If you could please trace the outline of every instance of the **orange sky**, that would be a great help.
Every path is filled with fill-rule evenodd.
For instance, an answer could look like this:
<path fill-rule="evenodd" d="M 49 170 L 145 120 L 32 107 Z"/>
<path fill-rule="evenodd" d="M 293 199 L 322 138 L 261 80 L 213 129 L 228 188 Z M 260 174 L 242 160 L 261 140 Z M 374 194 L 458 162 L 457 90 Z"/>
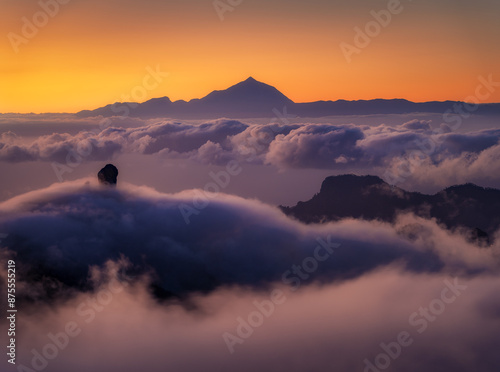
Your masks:
<path fill-rule="evenodd" d="M 1 0 L 0 34 L 4 35 L 0 42 L 0 112 L 73 112 L 83 109 L 90 109 L 121 100 L 140 85 L 147 74 L 146 68 L 158 66 L 169 75 L 156 87 L 147 91 L 146 99 L 168 95 L 172 100 L 198 98 L 215 89 L 223 89 L 250 76 L 272 85 L 297 102 L 332 99 L 406 98 L 415 101 L 440 100 L 462 100 L 474 93 L 479 77 L 493 74 L 494 81 L 500 81 L 498 40 L 500 35 L 498 20 L 500 4 L 492 0 L 469 1 L 457 0 L 400 2 L 401 13 L 392 15 L 389 23 L 348 63 L 339 45 L 343 42 L 354 46 L 355 26 L 362 28 L 374 18 L 369 12 L 387 9 L 387 1 L 364 0 L 345 2 L 328 0 L 300 1 L 296 0 L 244 1 L 220 20 L 211 0 L 189 0 L 181 2 L 162 0 L 135 1 L 131 0 L 72 0 L 58 6 L 46 24 L 39 27 L 36 35 L 25 38 L 26 43 L 18 44 L 17 54 L 11 42 L 13 33 L 22 37 L 23 16 L 32 21 L 35 14 L 43 22 L 42 8 L 38 2 L 24 2 Z M 500 102 L 500 89 L 487 98 L 486 102 Z M 40 0 L 53 5 L 56 0 Z"/>

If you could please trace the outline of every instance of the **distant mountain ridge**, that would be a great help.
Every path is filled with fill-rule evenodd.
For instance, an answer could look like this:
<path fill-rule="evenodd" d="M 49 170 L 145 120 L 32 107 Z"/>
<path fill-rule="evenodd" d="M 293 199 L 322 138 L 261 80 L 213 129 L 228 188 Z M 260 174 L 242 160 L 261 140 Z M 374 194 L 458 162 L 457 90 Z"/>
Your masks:
<path fill-rule="evenodd" d="M 462 227 L 468 229 L 471 240 L 479 241 L 485 244 L 489 244 L 491 238 L 500 227 L 500 190 L 480 187 L 471 183 L 449 187 L 433 195 L 428 195 L 415 192 L 410 192 L 388 184 L 378 177 L 370 176 L 343 175 L 327 177 L 323 182 L 319 193 L 313 196 L 309 201 L 299 202 L 293 207 L 280 207 L 284 213 L 305 223 L 316 223 L 339 220 L 345 218 L 355 218 L 393 222 L 399 212 L 410 212 L 425 218 L 436 218 L 438 222 L 450 229 Z"/>
<path fill-rule="evenodd" d="M 281 110 L 286 106 L 288 112 L 299 117 L 319 117 L 335 115 L 399 114 L 420 112 L 433 113 L 444 113 L 448 110 L 453 110 L 456 105 L 463 105 L 463 102 L 453 101 L 417 103 L 402 99 L 383 99 L 348 101 L 344 100 L 301 103 L 295 103 L 274 87 L 249 77 L 249 78 L 224 90 L 216 90 L 201 99 L 183 100 L 172 102 L 168 97 L 154 98 L 143 103 L 119 102 L 92 110 L 84 110 L 77 113 L 79 117 L 103 116 L 107 117 L 127 115 L 127 116 L 148 118 L 157 117 L 169 117 L 183 119 L 207 119 L 223 117 L 244 118 L 274 117 L 273 109 Z M 500 114 L 500 103 L 480 104 L 475 112 L 481 114 Z"/>

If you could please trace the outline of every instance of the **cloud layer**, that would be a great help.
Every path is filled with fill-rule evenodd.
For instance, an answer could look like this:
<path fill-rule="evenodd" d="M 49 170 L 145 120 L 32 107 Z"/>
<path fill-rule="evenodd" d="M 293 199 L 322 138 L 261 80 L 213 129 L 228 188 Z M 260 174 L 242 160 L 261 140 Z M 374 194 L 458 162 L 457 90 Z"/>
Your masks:
<path fill-rule="evenodd" d="M 499 265 L 500 239 L 486 249 L 470 244 L 464 236 L 443 229 L 433 221 L 402 214 L 394 224 L 349 219 L 321 225 L 304 225 L 285 216 L 276 208 L 250 199 L 192 189 L 173 195 L 121 182 L 117 189 L 101 188 L 92 178 L 57 184 L 0 203 L 1 244 L 1 283 L 6 283 L 6 259 L 16 259 L 17 297 L 23 311 L 17 322 L 18 371 L 153 371 L 305 371 L 380 371 L 388 369 L 411 371 L 498 371 L 500 303 L 496 295 L 500 289 Z M 401 184 L 409 180 L 413 190 L 431 184 L 441 186 L 495 178 L 500 170 L 500 130 L 488 129 L 465 132 L 426 120 L 405 120 L 398 124 L 375 125 L 333 123 L 254 124 L 225 119 L 203 122 L 184 122 L 114 118 L 96 123 L 89 119 L 70 123 L 65 116 L 46 117 L 47 125 L 43 130 L 37 117 L 13 118 L 0 116 L 0 127 L 9 129 L 0 133 L 0 162 L 15 164 L 22 162 L 55 162 L 72 167 L 83 161 L 105 161 L 130 153 L 156 157 L 156 162 L 185 160 L 207 165 L 271 166 L 281 170 L 325 169 L 334 172 L 369 172 Z M 402 333 L 408 345 L 395 345 Z M 3 299 L 7 288 L 0 284 Z"/>
<path fill-rule="evenodd" d="M 0 228 L 9 235 L 2 242 L 3 254 L 16 260 L 19 275 L 18 298 L 32 298 L 23 307 L 23 315 L 18 324 L 19 363 L 35 370 L 44 362 L 34 357 L 40 352 L 50 371 L 134 371 L 140 368 L 150 371 L 174 370 L 241 371 L 365 370 L 367 363 L 385 363 L 383 346 L 396 340 L 401 332 L 407 332 L 413 341 L 389 361 L 393 368 L 411 371 L 471 370 L 494 371 L 499 362 L 497 353 L 500 309 L 496 294 L 500 288 L 498 243 L 486 250 L 467 243 L 465 238 L 442 229 L 434 222 L 403 214 L 395 225 L 349 220 L 321 225 L 304 225 L 289 219 L 275 208 L 255 201 L 222 194 L 212 195 L 208 204 L 186 224 L 179 207 L 194 204 L 200 190 L 191 190 L 176 194 L 163 194 L 149 188 L 123 184 L 116 189 L 102 188 L 91 180 L 79 180 L 24 194 L 0 204 Z M 169 297 L 160 303 L 152 293 L 152 283 L 182 298 Z M 242 319 L 255 325 L 245 333 L 240 327 Z M 280 290 L 280 299 L 271 308 L 269 304 L 276 290 Z M 64 348 L 50 349 L 56 334 Z M 237 337 L 238 342 L 228 343 L 228 334 Z M 431 309 L 428 320 L 420 308 Z M 72 329 L 71 336 L 60 336 L 67 329 Z M 262 316 L 254 315 L 260 305 Z"/>
<path fill-rule="evenodd" d="M 382 266 L 397 262 L 414 272 L 435 272 L 444 270 L 451 273 L 487 272 L 496 267 L 496 261 L 491 261 L 490 252 L 468 244 L 463 237 L 453 236 L 442 230 L 433 222 L 409 216 L 401 218 L 397 226 L 352 220 L 331 224 L 306 226 L 287 218 L 278 209 L 261 203 L 223 194 L 208 194 L 199 190 L 187 191 L 176 195 L 162 194 L 148 188 L 122 184 L 118 190 L 104 190 L 92 180 L 80 181 L 58 184 L 45 189 L 25 194 L 0 204 L 0 227 L 10 235 L 3 242 L 13 250 L 25 267 L 26 278 L 40 283 L 39 271 L 50 273 L 58 285 L 81 288 L 87 277 L 89 266 L 102 267 L 107 260 L 119 260 L 122 255 L 132 262 L 131 271 L 139 273 L 150 272 L 164 291 L 180 295 L 193 291 L 204 291 L 227 285 L 243 285 L 256 286 L 282 279 L 283 273 L 295 264 L 314 254 L 316 246 L 323 244 L 323 251 L 339 245 L 334 258 L 319 267 L 315 279 L 320 280 L 347 279 Z M 415 226 L 419 226 L 416 242 L 409 239 Z"/>
<path fill-rule="evenodd" d="M 258 305 L 270 300 L 269 292 L 251 292 L 245 289 L 233 288 L 191 298 L 191 310 L 179 304 L 159 305 L 152 301 L 141 285 L 131 286 L 103 301 L 97 311 L 90 305 L 102 292 L 80 295 L 53 310 L 40 306 L 37 313 L 24 316 L 20 322 L 19 364 L 32 368 L 33 363 L 44 363 L 33 359 L 37 352 L 43 356 L 48 344 L 53 343 L 48 335 L 60 335 L 69 324 L 76 324 L 77 335 L 69 338 L 68 345 L 55 353 L 55 359 L 45 359 L 47 370 L 58 372 L 70 370 L 81 372 L 89 370 L 133 372 L 142 369 L 153 372 L 168 370 L 197 371 L 302 371 L 307 370 L 368 371 L 367 362 L 410 372 L 451 370 L 461 372 L 476 370 L 495 372 L 499 362 L 498 341 L 500 306 L 496 294 L 500 288 L 499 277 L 458 280 L 459 297 L 447 292 L 450 303 L 429 312 L 453 278 L 439 275 L 408 275 L 393 268 L 371 274 L 339 285 L 311 286 L 292 293 L 281 287 L 284 302 L 279 304 L 250 331 L 248 336 L 234 346 L 232 354 L 223 336 L 231 334 L 238 338 L 238 325 L 254 316 Z M 393 345 L 403 331 L 407 334 L 409 345 L 398 348 Z M 383 347 L 391 344 L 394 358 L 388 356 Z M 419 314 L 421 308 L 428 310 L 431 321 Z"/>
<path fill-rule="evenodd" d="M 97 127 L 73 133 L 56 132 L 29 139 L 12 131 L 3 132 L 0 138 L 0 162 L 48 161 L 72 166 L 86 160 L 106 161 L 122 154 L 134 153 L 152 155 L 173 159 L 187 159 L 208 165 L 224 165 L 233 159 L 239 162 L 274 166 L 280 169 L 326 169 L 355 172 L 370 169 L 391 183 L 403 183 L 408 177 L 414 177 L 418 184 L 426 174 L 433 174 L 425 181 L 440 187 L 473 179 L 490 179 L 498 167 L 500 129 L 486 129 L 465 133 L 457 133 L 444 123 L 437 127 L 428 120 L 411 120 L 395 126 L 380 125 L 330 124 L 247 124 L 234 120 L 223 119 L 199 123 L 188 123 L 132 119 L 123 121 L 113 117 Z M 86 122 L 79 125 L 90 125 Z"/>

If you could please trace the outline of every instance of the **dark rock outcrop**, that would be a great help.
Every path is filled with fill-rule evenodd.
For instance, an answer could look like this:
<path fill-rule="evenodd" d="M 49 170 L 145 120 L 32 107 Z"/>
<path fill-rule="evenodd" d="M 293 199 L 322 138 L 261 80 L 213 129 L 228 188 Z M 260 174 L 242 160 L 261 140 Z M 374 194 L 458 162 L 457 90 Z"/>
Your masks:
<path fill-rule="evenodd" d="M 440 223 L 452 230 L 465 228 L 469 239 L 482 245 L 489 245 L 494 234 L 500 227 L 500 190 L 481 187 L 473 184 L 468 184 L 450 187 L 443 190 L 434 195 L 428 195 L 415 192 L 410 192 L 388 184 L 376 176 L 341 175 L 328 177 L 323 182 L 320 192 L 305 202 L 298 202 L 296 206 L 290 207 L 280 207 L 284 213 L 306 223 L 318 223 L 338 220 L 344 218 L 353 218 L 394 222 L 399 212 L 410 212 L 425 218 L 435 218 Z"/>
<path fill-rule="evenodd" d="M 115 166 L 111 164 L 108 164 L 98 172 L 98 179 L 101 184 L 109 186 L 115 186 L 117 183 L 118 170 Z"/>

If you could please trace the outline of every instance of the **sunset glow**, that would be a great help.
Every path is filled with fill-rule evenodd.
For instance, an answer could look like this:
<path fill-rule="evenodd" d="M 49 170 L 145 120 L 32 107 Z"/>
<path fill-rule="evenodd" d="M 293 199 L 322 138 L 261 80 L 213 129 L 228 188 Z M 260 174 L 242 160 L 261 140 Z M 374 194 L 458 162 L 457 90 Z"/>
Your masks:
<path fill-rule="evenodd" d="M 355 27 L 362 29 L 375 18 L 370 12 L 379 12 L 388 9 L 387 1 L 359 1 L 356 6 L 347 7 L 340 2 L 324 1 L 304 2 L 276 1 L 271 5 L 264 1 L 245 2 L 224 13 L 221 21 L 211 1 L 192 0 L 179 3 L 164 1 L 69 1 L 65 4 L 58 4 L 59 9 L 26 43 L 13 40 L 12 33 L 23 37 L 24 17 L 33 23 L 34 16 L 39 24 L 44 19 L 34 15 L 43 10 L 38 2 L 22 3 L 3 0 L 0 18 L 1 34 L 5 35 L 0 45 L 0 112 L 73 112 L 84 109 L 90 109 L 120 100 L 142 81 L 147 66 L 159 66 L 170 75 L 147 98 L 167 96 L 173 100 L 199 98 L 216 89 L 223 89 L 250 76 L 274 86 L 296 102 L 343 99 L 404 98 L 415 101 L 446 100 L 462 100 L 475 90 L 478 76 L 500 76 L 498 64 L 500 53 L 496 46 L 500 32 L 496 16 L 500 8 L 499 3 L 485 0 L 472 3 L 465 2 L 401 1 L 399 14 L 392 14 L 388 24 L 348 63 L 339 46 L 342 42 L 355 46 Z M 500 93 L 496 92 L 487 102 L 500 102 Z"/>

